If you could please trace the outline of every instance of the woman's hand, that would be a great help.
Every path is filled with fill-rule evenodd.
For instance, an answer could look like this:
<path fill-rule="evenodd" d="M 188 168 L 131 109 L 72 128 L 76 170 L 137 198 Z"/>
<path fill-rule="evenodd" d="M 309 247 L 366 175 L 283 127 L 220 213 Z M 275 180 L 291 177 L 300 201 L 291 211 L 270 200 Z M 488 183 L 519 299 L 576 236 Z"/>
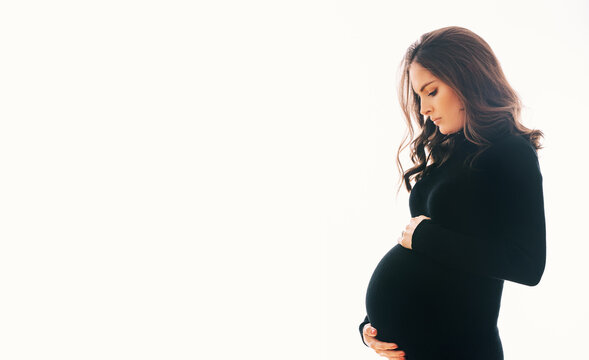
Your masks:
<path fill-rule="evenodd" d="M 379 341 L 375 337 L 377 333 L 376 329 L 372 327 L 370 323 L 369 323 L 364 326 L 363 331 L 363 336 L 364 342 L 378 354 L 389 359 L 401 360 L 405 360 L 405 353 L 402 351 L 397 349 L 398 347 L 396 344 Z"/>
<path fill-rule="evenodd" d="M 422 220 L 427 219 L 432 219 L 424 215 L 420 215 L 411 219 L 409 225 L 407 225 L 405 229 L 402 233 L 402 236 L 398 238 L 398 243 L 404 247 L 408 249 L 412 249 L 412 236 L 415 229 Z"/>

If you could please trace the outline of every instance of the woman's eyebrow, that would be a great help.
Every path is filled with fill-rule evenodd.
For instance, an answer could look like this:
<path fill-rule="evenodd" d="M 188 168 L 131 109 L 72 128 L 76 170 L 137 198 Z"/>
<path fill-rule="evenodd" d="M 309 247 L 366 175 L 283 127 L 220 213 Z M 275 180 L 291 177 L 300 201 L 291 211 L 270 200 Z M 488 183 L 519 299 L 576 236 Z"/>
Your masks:
<path fill-rule="evenodd" d="M 433 80 L 431 81 L 430 81 L 423 85 L 422 86 L 419 92 L 420 93 L 422 93 L 425 87 L 430 84 L 438 80 Z"/>

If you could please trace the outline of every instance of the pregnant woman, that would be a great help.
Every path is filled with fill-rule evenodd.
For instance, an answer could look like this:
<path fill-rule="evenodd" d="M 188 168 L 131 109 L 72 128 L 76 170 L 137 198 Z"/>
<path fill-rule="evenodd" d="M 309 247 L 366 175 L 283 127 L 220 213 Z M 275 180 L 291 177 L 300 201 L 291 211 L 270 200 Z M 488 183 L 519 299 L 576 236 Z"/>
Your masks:
<path fill-rule="evenodd" d="M 425 34 L 409 48 L 402 63 L 403 75 L 400 86 L 400 97 L 411 137 L 414 133 L 413 121 L 420 131 L 411 142 L 410 156 L 414 166 L 404 173 L 397 153 L 397 160 L 409 197 L 411 220 L 398 239 L 398 243 L 378 263 L 368 285 L 366 297 L 367 316 L 359 327 L 363 342 L 388 359 L 470 359 L 504 359 L 497 323 L 504 280 L 532 286 L 539 283 L 545 269 L 546 241 L 542 180 L 537 154 L 542 131 L 528 129 L 520 123 L 521 104 L 517 94 L 508 83 L 499 63 L 490 47 L 481 37 L 462 27 L 446 27 Z"/>

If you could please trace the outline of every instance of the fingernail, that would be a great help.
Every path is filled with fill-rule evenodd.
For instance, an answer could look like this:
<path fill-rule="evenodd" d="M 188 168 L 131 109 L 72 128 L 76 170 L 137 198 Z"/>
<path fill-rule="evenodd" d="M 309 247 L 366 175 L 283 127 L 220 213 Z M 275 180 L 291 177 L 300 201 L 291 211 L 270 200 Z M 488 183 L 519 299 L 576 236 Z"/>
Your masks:
<path fill-rule="evenodd" d="M 375 329 L 371 329 L 370 332 L 371 334 L 375 334 Z"/>

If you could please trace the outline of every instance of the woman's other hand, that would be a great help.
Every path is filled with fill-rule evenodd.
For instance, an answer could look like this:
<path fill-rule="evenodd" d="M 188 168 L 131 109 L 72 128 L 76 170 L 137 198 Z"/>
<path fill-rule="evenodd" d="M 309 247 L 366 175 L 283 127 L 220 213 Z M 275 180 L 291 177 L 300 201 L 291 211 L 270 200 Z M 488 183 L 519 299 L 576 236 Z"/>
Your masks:
<path fill-rule="evenodd" d="M 412 249 L 412 236 L 416 227 L 417 227 L 419 223 L 425 219 L 432 219 L 424 215 L 420 215 L 411 219 L 409 225 L 407 225 L 401 236 L 398 239 L 398 243 L 404 247 L 408 249 Z"/>
<path fill-rule="evenodd" d="M 364 326 L 363 331 L 363 336 L 364 342 L 378 354 L 389 359 L 401 360 L 405 360 L 405 354 L 403 351 L 399 350 L 397 345 L 393 343 L 389 343 L 380 341 L 375 338 L 377 334 L 377 330 L 369 323 Z"/>

